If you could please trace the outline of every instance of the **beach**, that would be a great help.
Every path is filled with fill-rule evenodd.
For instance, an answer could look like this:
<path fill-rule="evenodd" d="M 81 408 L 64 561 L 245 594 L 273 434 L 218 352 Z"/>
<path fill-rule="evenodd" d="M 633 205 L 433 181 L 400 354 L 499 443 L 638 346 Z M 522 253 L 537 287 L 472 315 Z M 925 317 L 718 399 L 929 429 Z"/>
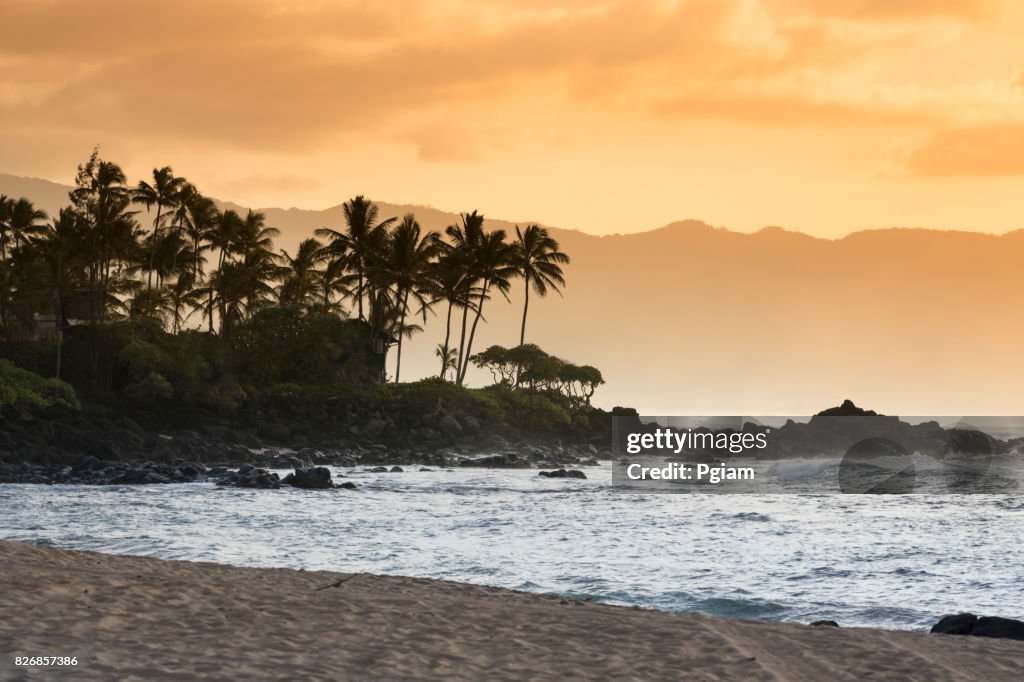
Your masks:
<path fill-rule="evenodd" d="M 251 568 L 64 550 L 0 541 L 0 651 L 4 655 L 0 679 L 281 679 L 452 679 L 823 680 L 901 679 L 908 680 L 1012 680 L 1024 676 L 1024 642 L 907 632 L 734 620 L 623 607 L 443 581 L 367 574 Z M 78 656 L 78 666 L 30 673 L 11 664 L 13 656 Z"/>

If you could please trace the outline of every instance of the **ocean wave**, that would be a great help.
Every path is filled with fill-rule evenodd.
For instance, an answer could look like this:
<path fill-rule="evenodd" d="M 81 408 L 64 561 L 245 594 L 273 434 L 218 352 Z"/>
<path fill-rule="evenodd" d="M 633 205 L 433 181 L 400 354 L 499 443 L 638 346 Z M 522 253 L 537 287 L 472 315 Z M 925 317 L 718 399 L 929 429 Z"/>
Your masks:
<path fill-rule="evenodd" d="M 781 481 L 793 481 L 816 477 L 839 464 L 840 460 L 836 459 L 790 459 L 773 462 L 766 471 L 766 475 L 772 476 Z"/>

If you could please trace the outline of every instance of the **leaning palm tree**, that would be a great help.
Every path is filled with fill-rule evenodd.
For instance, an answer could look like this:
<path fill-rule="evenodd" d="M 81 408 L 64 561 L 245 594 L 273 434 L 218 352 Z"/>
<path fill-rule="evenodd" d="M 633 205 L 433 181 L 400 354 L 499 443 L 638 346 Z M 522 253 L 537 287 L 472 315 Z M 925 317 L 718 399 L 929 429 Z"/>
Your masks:
<path fill-rule="evenodd" d="M 344 203 L 343 208 L 346 225 L 345 233 L 325 227 L 315 230 L 316 237 L 328 240 L 330 250 L 343 254 L 356 276 L 356 287 L 355 294 L 359 319 L 365 320 L 364 309 L 364 295 L 366 291 L 367 272 L 374 257 L 374 253 L 382 245 L 382 235 L 396 219 L 391 218 L 378 222 L 379 209 L 374 203 L 360 195 Z"/>
<path fill-rule="evenodd" d="M 474 250 L 483 237 L 484 216 L 475 211 L 460 214 L 461 224 L 450 225 L 445 230 L 451 245 L 446 257 L 451 261 L 452 266 L 462 271 L 463 285 L 467 290 L 474 287 L 476 276 L 473 267 Z M 467 295 L 460 301 L 462 309 L 462 318 L 455 377 L 458 383 L 464 357 L 469 357 L 465 352 L 468 314 L 473 304 L 471 297 Z"/>
<path fill-rule="evenodd" d="M 469 266 L 471 275 L 477 283 L 478 291 L 475 308 L 475 317 L 468 337 L 457 377 L 457 383 L 462 386 L 469 364 L 469 359 L 472 355 L 472 346 L 479 321 L 482 316 L 483 305 L 491 289 L 496 288 L 507 300 L 511 284 L 510 279 L 517 273 L 511 262 L 513 248 L 506 240 L 506 232 L 501 229 L 482 234 L 470 253 L 471 260 Z"/>
<path fill-rule="evenodd" d="M 444 341 L 439 347 L 437 357 L 442 360 L 440 378 L 445 380 L 448 370 L 457 367 L 455 359 L 459 351 L 451 346 L 451 326 L 453 309 L 460 307 L 466 310 L 473 291 L 464 260 L 464 252 L 438 239 L 438 256 L 431 266 L 429 277 L 434 302 L 447 301 L 446 326 Z"/>
<path fill-rule="evenodd" d="M 149 237 L 149 264 L 147 282 L 147 289 L 153 289 L 153 263 L 162 221 L 165 217 L 163 213 L 164 209 L 180 203 L 180 195 L 186 180 L 174 176 L 172 167 L 166 166 L 152 171 L 153 182 L 139 181 L 137 186 L 132 192 L 131 197 L 134 202 L 145 206 L 148 212 L 154 205 L 156 209 L 152 231 Z"/>
<path fill-rule="evenodd" d="M 390 234 L 382 265 L 386 282 L 395 287 L 395 301 L 398 313 L 397 328 L 397 352 L 395 382 L 399 383 L 403 338 L 423 329 L 418 325 L 407 325 L 406 320 L 409 310 L 410 297 L 418 307 L 424 321 L 431 302 L 426 298 L 429 291 L 428 273 L 438 248 L 439 235 L 436 231 L 422 235 L 421 228 L 414 215 L 408 213 Z"/>
<path fill-rule="evenodd" d="M 545 228 L 532 224 L 523 231 L 516 225 L 516 239 L 513 243 L 512 265 L 525 282 L 524 305 L 519 346 L 525 344 L 525 332 L 531 287 L 541 297 L 546 296 L 549 289 L 561 294 L 560 288 L 566 284 L 561 266 L 570 263 L 569 257 L 559 250 L 559 244 Z"/>

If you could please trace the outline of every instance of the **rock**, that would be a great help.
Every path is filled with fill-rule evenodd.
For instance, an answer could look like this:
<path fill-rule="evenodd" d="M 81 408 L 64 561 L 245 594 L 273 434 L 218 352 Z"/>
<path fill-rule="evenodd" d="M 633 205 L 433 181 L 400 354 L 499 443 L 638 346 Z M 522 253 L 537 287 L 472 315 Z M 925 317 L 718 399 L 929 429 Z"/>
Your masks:
<path fill-rule="evenodd" d="M 930 630 L 931 633 L 944 634 L 969 635 L 972 631 L 975 624 L 978 619 L 976 615 L 967 613 L 943 616 Z"/>
<path fill-rule="evenodd" d="M 389 468 L 382 466 L 377 466 L 368 470 L 369 473 L 389 473 Z"/>
<path fill-rule="evenodd" d="M 393 466 L 389 471 L 391 473 L 401 473 L 405 471 L 400 467 L 398 466 Z"/>
<path fill-rule="evenodd" d="M 349 489 L 355 489 L 357 488 L 356 484 L 355 484 L 351 482 L 347 481 L 342 483 L 337 486 L 338 488 Z"/>
<path fill-rule="evenodd" d="M 815 416 L 829 417 L 838 416 L 879 416 L 877 412 L 870 410 L 865 410 L 856 406 L 852 400 L 846 399 L 840 406 L 827 409 L 817 413 Z"/>
<path fill-rule="evenodd" d="M 462 433 L 463 429 L 457 420 L 452 415 L 446 415 L 440 419 L 438 425 L 443 433 L 450 436 L 458 435 Z"/>
<path fill-rule="evenodd" d="M 965 635 L 984 637 L 1024 640 L 1024 621 L 1000 617 L 984 616 L 980 617 L 969 613 L 944 616 L 931 628 L 930 632 L 940 634 Z"/>
<path fill-rule="evenodd" d="M 1011 639 L 1016 640 L 1024 640 L 1024 622 L 1017 620 L 999 617 L 979 617 L 975 623 L 970 634 L 974 636 Z"/>
<path fill-rule="evenodd" d="M 290 483 L 292 486 L 306 489 L 327 489 L 333 487 L 330 470 L 325 467 L 313 467 L 306 469 L 296 469 Z"/>
<path fill-rule="evenodd" d="M 980 431 L 955 428 L 947 430 L 947 435 L 949 439 L 950 452 L 955 455 L 991 455 L 996 451 L 997 447 L 992 437 Z"/>
<path fill-rule="evenodd" d="M 810 623 L 810 626 L 815 627 L 833 627 L 838 628 L 839 624 L 833 620 L 817 620 Z"/>
<path fill-rule="evenodd" d="M 386 427 L 386 422 L 383 420 L 378 418 L 374 418 L 367 421 L 360 429 L 360 433 L 371 438 L 379 436 L 383 432 Z"/>
<path fill-rule="evenodd" d="M 577 470 L 558 469 L 553 471 L 540 471 L 537 475 L 548 478 L 567 478 L 586 479 L 587 477 L 584 472 Z"/>
<path fill-rule="evenodd" d="M 481 427 L 480 422 L 474 417 L 470 415 L 462 417 L 461 421 L 463 428 L 467 431 L 474 433 L 480 431 Z"/>

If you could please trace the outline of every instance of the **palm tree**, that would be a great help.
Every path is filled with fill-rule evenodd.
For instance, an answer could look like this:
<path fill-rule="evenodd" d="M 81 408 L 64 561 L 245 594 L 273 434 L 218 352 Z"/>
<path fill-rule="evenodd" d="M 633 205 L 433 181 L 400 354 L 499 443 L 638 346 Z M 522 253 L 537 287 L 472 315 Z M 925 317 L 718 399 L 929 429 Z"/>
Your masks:
<path fill-rule="evenodd" d="M 525 343 L 525 333 L 531 287 L 540 297 L 546 296 L 549 289 L 561 294 L 560 288 L 566 284 L 561 266 L 570 263 L 569 257 L 560 251 L 558 243 L 545 228 L 532 224 L 523 231 L 516 225 L 516 239 L 513 243 L 512 265 L 524 280 L 525 288 L 524 306 L 521 326 L 520 347 Z"/>
<path fill-rule="evenodd" d="M 387 282 L 395 287 L 395 299 L 398 315 L 397 328 L 398 334 L 395 382 L 400 380 L 401 357 L 404 337 L 422 329 L 417 325 L 406 325 L 410 297 L 417 304 L 425 322 L 430 303 L 426 296 L 429 290 L 427 275 L 438 246 L 439 234 L 433 231 L 421 236 L 421 228 L 413 214 L 407 214 L 391 233 L 384 253 L 383 264 Z"/>
<path fill-rule="evenodd" d="M 238 234 L 243 230 L 244 223 L 240 215 L 233 210 L 227 210 L 218 214 L 215 221 L 206 236 L 210 248 L 219 250 L 217 266 L 212 276 L 223 271 L 227 258 L 236 242 Z M 214 332 L 214 304 L 215 288 L 211 282 L 206 291 L 208 298 L 208 305 L 206 313 L 208 320 L 210 333 Z"/>
<path fill-rule="evenodd" d="M 438 257 L 431 266 L 430 279 L 435 302 L 442 300 L 447 301 L 446 328 L 444 343 L 439 346 L 437 356 L 441 361 L 440 379 L 445 379 L 448 369 L 458 366 L 455 359 L 457 351 L 450 346 L 452 312 L 455 306 L 466 308 L 470 294 L 469 281 L 464 263 L 462 261 L 463 252 L 438 239 Z"/>
<path fill-rule="evenodd" d="M 17 200 L 8 199 L 3 214 L 6 231 L 13 242 L 13 248 L 18 249 L 27 244 L 30 239 L 46 228 L 42 224 L 47 218 L 47 214 L 42 209 L 36 209 L 32 202 L 23 197 Z"/>
<path fill-rule="evenodd" d="M 475 281 L 475 275 L 472 267 L 473 253 L 483 236 L 483 228 L 484 216 L 475 210 L 470 213 L 461 214 L 461 225 L 451 225 L 446 228 L 446 233 L 451 241 L 451 250 L 446 257 L 451 258 L 451 264 L 462 271 L 463 283 L 467 290 L 473 288 Z M 456 366 L 456 383 L 460 382 L 461 369 L 463 364 L 464 358 L 468 356 L 465 352 L 467 329 L 468 312 L 472 304 L 472 297 L 467 295 L 461 300 L 462 316 L 458 356 Z"/>
<path fill-rule="evenodd" d="M 140 181 L 131 195 L 134 202 L 144 205 L 149 211 L 155 204 L 156 210 L 152 231 L 150 235 L 149 262 L 147 288 L 152 290 L 152 278 L 153 264 L 162 217 L 163 208 L 168 208 L 180 203 L 180 195 L 183 187 L 187 184 L 183 178 L 174 177 L 172 167 L 166 166 L 152 171 L 153 182 Z"/>
<path fill-rule="evenodd" d="M 475 317 L 467 340 L 457 377 L 457 382 L 460 386 L 464 381 L 472 351 L 472 346 L 478 324 L 482 316 L 483 305 L 491 288 L 496 288 L 507 299 L 511 287 L 510 278 L 514 276 L 516 271 L 511 262 L 513 248 L 506 240 L 506 231 L 498 229 L 491 232 L 481 232 L 470 248 L 468 270 L 477 287 L 478 295 L 475 307 Z"/>
<path fill-rule="evenodd" d="M 264 214 L 250 210 L 243 221 L 240 230 L 235 236 L 232 246 L 239 259 L 231 263 L 240 267 L 232 276 L 238 278 L 231 283 L 236 284 L 244 283 L 244 312 L 249 317 L 269 299 L 273 292 L 269 282 L 277 278 L 276 255 L 273 250 L 273 238 L 279 235 L 279 229 L 266 226 Z"/>
<path fill-rule="evenodd" d="M 88 220 L 89 227 L 83 247 L 87 255 L 86 269 L 90 295 L 90 322 L 95 325 L 103 322 L 108 308 L 117 304 L 116 294 L 128 287 L 124 266 L 137 249 L 138 228 L 133 212 L 127 210 L 131 200 L 131 191 L 125 185 L 126 179 L 123 171 L 117 164 L 102 160 L 96 149 L 87 162 L 79 166 L 76 176 L 76 187 L 69 195 L 80 213 Z M 99 361 L 98 346 L 93 353 L 94 364 Z"/>
<path fill-rule="evenodd" d="M 322 267 L 315 271 L 317 291 L 321 299 L 317 307 L 322 313 L 342 312 L 340 302 L 336 303 L 332 301 L 334 294 L 340 294 L 341 299 L 353 296 L 350 286 L 355 278 L 349 273 L 345 259 L 336 257 L 326 246 L 323 251 Z"/>
<path fill-rule="evenodd" d="M 453 348 L 448 348 L 442 344 L 437 344 L 435 351 L 435 355 L 441 362 L 442 369 L 439 378 L 444 379 L 448 370 L 456 368 L 457 362 L 457 350 Z"/>
<path fill-rule="evenodd" d="M 82 252 L 80 247 L 85 227 L 83 217 L 71 208 L 64 208 L 51 224 L 42 228 L 33 241 L 33 248 L 42 266 L 41 273 L 45 278 L 45 285 L 49 290 L 54 305 L 55 333 L 57 348 L 55 377 L 59 379 L 61 375 L 62 363 L 62 337 L 65 299 L 69 296 L 76 283 Z"/>
<path fill-rule="evenodd" d="M 282 282 L 278 289 L 278 298 L 280 305 L 298 305 L 308 310 L 313 308 L 319 303 L 321 291 L 320 272 L 315 267 L 328 258 L 322 243 L 313 237 L 300 242 L 294 257 L 282 249 L 280 259 L 281 263 L 280 276 Z"/>
<path fill-rule="evenodd" d="M 363 303 L 368 268 L 376 252 L 382 244 L 384 233 L 396 219 L 392 217 L 378 223 L 379 208 L 361 194 L 343 204 L 343 208 L 347 231 L 341 232 L 325 227 L 317 229 L 315 233 L 317 237 L 328 240 L 330 249 L 346 259 L 356 278 L 356 289 L 355 294 L 359 319 L 366 320 Z"/>

